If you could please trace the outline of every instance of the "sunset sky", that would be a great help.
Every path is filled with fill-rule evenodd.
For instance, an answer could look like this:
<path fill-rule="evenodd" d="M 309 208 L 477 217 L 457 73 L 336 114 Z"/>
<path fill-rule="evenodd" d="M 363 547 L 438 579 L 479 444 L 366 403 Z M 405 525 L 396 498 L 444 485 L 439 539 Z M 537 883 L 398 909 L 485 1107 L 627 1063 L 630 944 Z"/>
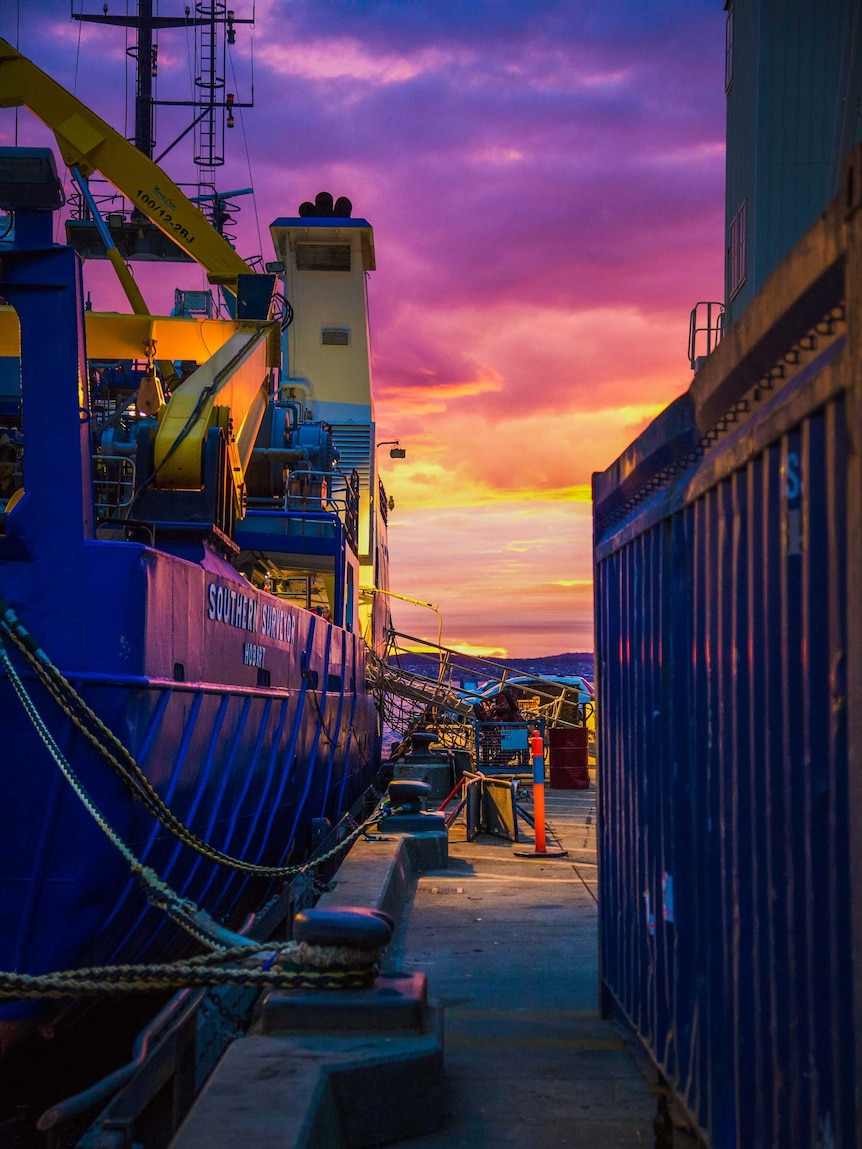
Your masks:
<path fill-rule="evenodd" d="M 389 521 L 393 591 L 435 604 L 443 615 L 443 642 L 501 657 L 593 649 L 590 474 L 609 465 L 648 421 L 691 382 L 686 350 L 689 311 L 696 301 L 723 298 L 724 14 L 719 0 L 257 0 L 255 27 L 238 26 L 227 88 L 249 98 L 252 45 L 255 109 L 238 113 L 221 187 L 255 186 L 255 197 L 244 197 L 236 231 L 241 255 L 272 257 L 267 225 L 324 189 L 347 197 L 374 228 L 378 266 L 369 283 L 378 440 L 399 439 L 408 456 L 398 462 L 380 450 L 383 479 L 397 506 Z M 125 31 L 71 22 L 68 0 L 8 0 L 0 6 L 0 33 L 121 131 L 127 131 Z M 181 29 L 159 35 L 159 97 L 189 98 L 189 38 Z M 151 308 L 169 310 L 174 286 L 200 286 L 196 270 L 157 289 L 153 266 L 134 266 Z M 412 634 L 435 635 L 434 613 L 395 602 L 395 624 Z M 187 112 L 160 111 L 158 141 L 164 148 L 190 119 Z M 19 144 L 51 142 L 24 109 L 16 117 Z M 95 307 L 116 305 L 100 266 L 89 279 Z M 181 144 L 163 165 L 179 181 L 193 170 Z M 0 143 L 15 143 L 16 112 L 0 110 Z M 181 15 L 186 0 L 156 0 L 160 15 Z M 110 12 L 124 14 L 135 0 L 110 0 Z M 251 16 L 252 0 L 235 0 L 236 16 Z M 84 0 L 84 12 L 101 13 L 102 0 Z"/>

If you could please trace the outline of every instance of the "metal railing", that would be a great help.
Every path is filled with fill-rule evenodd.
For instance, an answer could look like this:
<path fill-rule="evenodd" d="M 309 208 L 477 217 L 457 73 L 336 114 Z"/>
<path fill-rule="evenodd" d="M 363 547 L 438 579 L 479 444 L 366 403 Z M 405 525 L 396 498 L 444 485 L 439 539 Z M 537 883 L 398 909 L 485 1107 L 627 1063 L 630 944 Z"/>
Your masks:
<path fill-rule="evenodd" d="M 576 685 L 480 656 L 468 654 L 426 639 L 391 630 L 386 639 L 385 659 L 390 665 L 418 679 L 433 680 L 456 697 L 471 706 L 510 684 L 517 686 L 520 707 L 529 711 L 529 717 L 542 718 L 555 725 L 572 726 L 588 723 L 593 713 L 593 701 L 584 699 Z M 401 663 L 410 662 L 410 670 L 402 670 Z"/>
<path fill-rule="evenodd" d="M 358 543 L 359 505 L 359 475 L 355 469 L 348 476 L 338 471 L 295 470 L 290 474 L 283 502 L 284 510 L 302 523 L 310 524 L 318 520 L 321 514 L 336 516 L 342 524 L 346 538 L 355 551 Z M 305 534 L 301 528 L 298 533 Z"/>
<path fill-rule="evenodd" d="M 103 217 L 117 223 L 125 222 L 131 213 L 122 194 L 116 191 L 105 178 L 94 175 L 87 181 L 94 191 L 93 198 Z M 73 185 L 69 195 L 70 219 L 77 221 L 90 221 L 93 217 L 88 204 L 77 185 Z M 95 191 L 95 187 L 109 189 L 105 191 Z"/>
<path fill-rule="evenodd" d="M 434 729 L 438 742 L 450 749 L 475 749 L 476 721 L 491 718 L 489 725 L 499 729 L 502 724 L 493 717 L 504 688 L 510 687 L 517 699 L 520 723 L 545 728 L 587 726 L 592 740 L 595 727 L 594 705 L 576 685 L 548 678 L 481 657 L 468 655 L 429 641 L 390 630 L 383 658 L 369 655 L 369 673 L 386 725 L 402 738 L 418 729 Z M 467 675 L 475 682 L 473 688 L 464 684 Z"/>
<path fill-rule="evenodd" d="M 724 331 L 725 315 L 724 303 L 719 302 L 699 301 L 691 310 L 688 343 L 688 356 L 692 371 L 696 371 L 704 360 L 720 342 Z"/>
<path fill-rule="evenodd" d="M 93 481 L 95 504 L 97 516 L 102 521 L 124 517 L 123 512 L 127 512 L 131 506 L 136 488 L 136 468 L 133 460 L 125 456 L 95 455 L 93 459 Z"/>

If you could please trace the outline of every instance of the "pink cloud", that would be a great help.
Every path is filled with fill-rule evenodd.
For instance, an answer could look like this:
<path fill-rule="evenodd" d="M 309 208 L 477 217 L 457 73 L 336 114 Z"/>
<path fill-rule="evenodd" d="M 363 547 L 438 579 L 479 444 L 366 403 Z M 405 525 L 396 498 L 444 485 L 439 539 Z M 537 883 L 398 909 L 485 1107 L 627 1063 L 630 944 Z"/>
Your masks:
<path fill-rule="evenodd" d="M 410 595 L 434 603 L 443 615 L 443 642 L 449 645 L 501 646 L 514 657 L 592 648 L 592 592 L 589 541 L 591 533 L 590 506 L 555 502 L 535 505 L 526 510 L 521 504 L 501 504 L 495 507 L 428 510 L 414 513 L 396 511 L 391 523 L 394 579 Z M 428 611 L 398 603 L 393 604 L 396 627 L 414 635 L 434 637 L 437 621 Z M 575 585 L 563 585 L 573 572 L 580 577 Z"/>
<path fill-rule="evenodd" d="M 250 92 L 253 43 L 256 108 L 239 112 L 219 181 L 223 188 L 256 187 L 256 196 L 241 199 L 236 241 L 242 254 L 271 256 L 267 225 L 324 188 L 353 199 L 354 212 L 375 224 L 378 265 L 369 286 L 379 438 L 401 438 L 409 453 L 403 465 L 385 462 L 384 480 L 397 499 L 392 525 L 394 589 L 444 603 L 447 631 L 454 640 L 530 654 L 591 645 L 589 505 L 581 501 L 592 470 L 606 467 L 650 417 L 689 383 L 685 346 L 688 311 L 698 299 L 721 298 L 723 273 L 723 11 L 711 0 L 619 1 L 547 0 L 540 14 L 527 0 L 480 0 L 444 6 L 435 0 L 357 4 L 341 0 L 257 0 L 257 27 L 238 27 L 228 78 L 242 98 Z M 42 0 L 22 6 L 21 48 L 121 131 L 129 131 L 125 32 L 71 23 L 66 0 Z M 187 34 L 160 33 L 159 95 L 186 99 L 192 81 Z M 138 264 L 134 271 L 152 307 L 169 310 L 175 286 L 203 286 L 198 268 L 165 269 Z M 95 306 L 122 306 L 102 264 L 86 271 Z M 164 147 L 189 123 L 188 109 L 159 110 L 159 143 Z M 195 173 L 182 144 L 165 161 L 174 179 L 189 180 Z M 18 118 L 18 141 L 45 143 L 48 135 L 22 111 Z M 0 7 L 0 34 L 15 41 L 14 5 Z M 15 112 L 0 110 L 0 137 L 15 138 Z M 101 12 L 101 0 L 85 0 L 86 11 Z"/>

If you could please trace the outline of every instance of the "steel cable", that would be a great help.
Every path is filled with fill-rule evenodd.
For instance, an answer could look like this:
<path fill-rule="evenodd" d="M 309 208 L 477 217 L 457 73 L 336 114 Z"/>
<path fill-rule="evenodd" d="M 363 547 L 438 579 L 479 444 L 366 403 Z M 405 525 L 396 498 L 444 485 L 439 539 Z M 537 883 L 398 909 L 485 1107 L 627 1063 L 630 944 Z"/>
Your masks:
<path fill-rule="evenodd" d="M 60 707 L 84 736 L 110 764 L 118 775 L 160 824 L 191 849 L 217 864 L 251 875 L 274 877 L 289 877 L 314 869 L 333 857 L 358 838 L 365 829 L 379 820 L 379 813 L 375 810 L 369 818 L 329 851 L 312 862 L 283 866 L 263 866 L 232 857 L 203 841 L 172 812 L 152 785 L 132 755 L 114 734 L 87 705 L 71 684 L 41 650 L 5 602 L 0 598 L 0 630 L 7 635 Z M 44 739 L 42 729 L 51 737 L 29 696 L 26 702 L 19 692 L 24 708 Z M 3 663 L 12 666 L 3 647 Z"/>

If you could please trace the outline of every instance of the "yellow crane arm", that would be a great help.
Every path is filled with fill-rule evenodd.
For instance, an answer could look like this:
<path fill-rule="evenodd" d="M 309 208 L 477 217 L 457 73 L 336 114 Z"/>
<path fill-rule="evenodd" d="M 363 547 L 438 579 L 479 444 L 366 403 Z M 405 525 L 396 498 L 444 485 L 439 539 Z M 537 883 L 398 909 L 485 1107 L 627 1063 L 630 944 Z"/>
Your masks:
<path fill-rule="evenodd" d="M 64 161 L 87 178 L 97 170 L 143 214 L 207 271 L 209 281 L 236 293 L 238 276 L 254 273 L 197 208 L 152 161 L 6 41 L 0 38 L 0 107 L 25 106 L 53 131 Z M 208 428 L 218 424 L 225 432 L 236 506 L 241 506 L 245 472 L 268 398 L 269 369 L 280 361 L 278 323 L 224 324 L 226 337 L 208 340 L 202 324 L 194 332 L 208 349 L 207 361 L 176 388 L 160 414 L 155 446 L 156 486 L 178 489 L 200 488 L 203 482 L 203 447 Z M 158 339 L 160 357 L 169 348 L 176 355 L 175 337 L 183 334 L 172 321 L 140 314 L 134 317 L 105 317 L 106 328 L 97 316 L 88 321 L 88 335 L 116 354 L 128 347 L 133 354 L 136 339 Z M 9 343 L 15 333 L 0 315 L 0 331 Z M 136 312 L 146 312 L 145 303 L 132 300 Z M 199 359 L 194 339 L 189 357 Z"/>
<path fill-rule="evenodd" d="M 156 344 L 159 355 L 168 361 L 181 360 L 203 363 L 237 332 L 249 329 L 249 325 L 241 321 L 203 318 L 158 316 L 87 311 L 84 315 L 88 355 L 90 359 L 111 361 L 141 359 L 144 346 L 151 342 Z M 0 304 L 0 357 L 20 357 L 19 329 L 17 315 L 11 307 Z M 276 367 L 278 361 L 274 360 L 271 365 Z"/>
<path fill-rule="evenodd" d="M 202 483 L 203 446 L 208 427 L 221 425 L 226 434 L 229 461 L 238 509 L 241 504 L 245 473 L 268 399 L 268 369 L 278 348 L 278 326 L 262 324 L 254 328 L 240 328 L 175 391 L 160 420 L 155 443 L 156 483 L 158 487 L 180 489 L 199 488 Z"/>
<path fill-rule="evenodd" d="M 209 222 L 205 216 L 154 163 L 70 93 L 0 37 L 0 107 L 25 106 L 53 131 L 65 163 L 77 167 L 86 178 L 97 170 L 144 215 L 207 271 L 210 283 L 222 285 L 235 292 L 238 275 L 251 273 L 251 269 Z"/>
<path fill-rule="evenodd" d="M 208 428 L 217 424 L 225 431 L 236 508 L 241 508 L 245 474 L 268 397 L 270 369 L 280 365 L 279 324 L 89 312 L 85 313 L 88 354 L 97 359 L 114 360 L 139 358 L 143 344 L 153 341 L 169 359 L 201 360 L 203 364 L 180 384 L 161 413 L 155 443 L 156 487 L 199 490 L 203 482 L 203 451 Z M 0 357 L 20 357 L 18 318 L 11 307 L 0 305 Z"/>

